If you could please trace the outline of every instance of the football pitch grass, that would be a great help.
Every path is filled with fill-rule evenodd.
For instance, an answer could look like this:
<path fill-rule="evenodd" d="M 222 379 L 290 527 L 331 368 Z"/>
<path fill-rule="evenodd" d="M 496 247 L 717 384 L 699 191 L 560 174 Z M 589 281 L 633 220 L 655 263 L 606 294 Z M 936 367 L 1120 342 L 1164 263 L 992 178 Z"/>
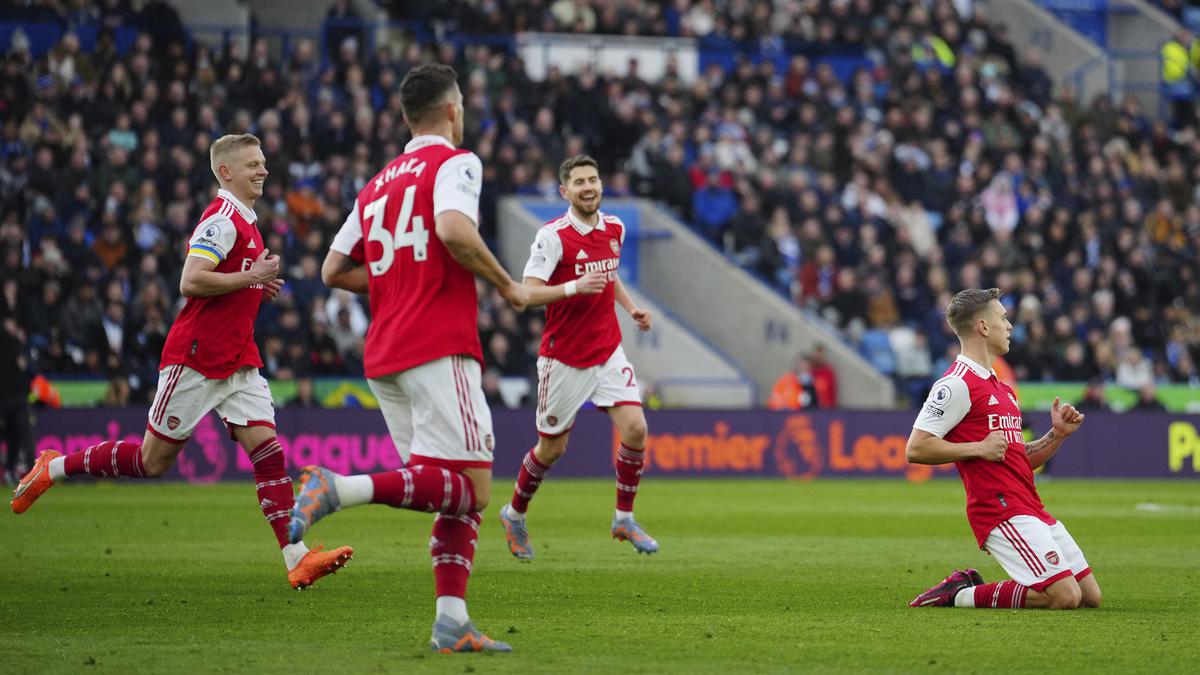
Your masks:
<path fill-rule="evenodd" d="M 340 513 L 314 527 L 308 542 L 356 547 L 352 565 L 301 594 L 291 589 L 250 485 L 103 484 L 56 487 L 25 516 L 0 515 L 0 672 L 243 672 L 247 673 L 392 672 L 898 672 L 1196 672 L 1200 651 L 1200 489 L 1196 482 L 1051 481 L 1039 486 L 1050 511 L 1065 522 L 1089 558 L 1104 593 L 1104 608 L 1071 612 L 1000 610 L 909 609 L 905 603 L 956 567 L 977 566 L 989 581 L 1001 577 L 1000 567 L 976 549 L 964 518 L 962 487 L 955 479 L 916 485 L 885 481 L 657 480 L 650 474 L 639 495 L 638 518 L 661 543 L 662 553 L 647 558 L 608 536 L 614 489 L 611 481 L 548 479 L 531 507 L 529 524 L 538 559 L 523 565 L 507 554 L 496 512 L 512 481 L 499 479 L 485 517 L 468 598 L 472 617 L 483 630 L 515 647 L 510 655 L 435 655 L 427 649 L 433 609 L 432 573 L 427 548 L 431 516 L 372 505 Z"/>

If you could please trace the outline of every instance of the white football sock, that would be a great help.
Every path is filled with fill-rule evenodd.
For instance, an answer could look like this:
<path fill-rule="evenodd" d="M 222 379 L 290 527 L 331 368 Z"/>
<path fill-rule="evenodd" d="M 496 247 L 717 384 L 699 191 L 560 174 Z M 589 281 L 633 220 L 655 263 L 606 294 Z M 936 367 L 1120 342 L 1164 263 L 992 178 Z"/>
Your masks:
<path fill-rule="evenodd" d="M 456 622 L 460 625 L 464 624 L 469 621 L 465 599 L 463 598 L 451 596 L 440 596 L 436 598 L 436 609 L 437 617 L 446 617 Z"/>
<path fill-rule="evenodd" d="M 370 503 L 373 498 L 374 487 L 370 475 L 355 475 L 351 476 L 334 476 L 334 487 L 337 492 L 341 508 L 351 507 Z"/>
<path fill-rule="evenodd" d="M 526 514 L 515 511 L 510 504 L 502 507 L 505 511 L 506 517 L 517 522 L 522 522 L 525 520 Z"/>
<path fill-rule="evenodd" d="M 65 456 L 61 456 L 50 460 L 48 467 L 49 478 L 56 483 L 63 481 L 67 477 L 65 473 Z"/>
<path fill-rule="evenodd" d="M 624 511 L 617 509 L 615 512 L 616 520 L 624 520 L 633 519 L 633 511 Z"/>
<path fill-rule="evenodd" d="M 67 460 L 66 455 L 50 460 L 50 464 L 47 470 L 50 474 L 50 480 L 54 480 L 55 483 L 60 483 L 67 479 Z"/>
<path fill-rule="evenodd" d="M 303 542 L 285 545 L 281 550 L 288 570 L 292 570 L 309 551 L 309 550 Z"/>
<path fill-rule="evenodd" d="M 961 590 L 956 594 L 954 602 L 954 607 L 959 608 L 975 608 L 974 591 L 974 587 L 972 586 Z"/>

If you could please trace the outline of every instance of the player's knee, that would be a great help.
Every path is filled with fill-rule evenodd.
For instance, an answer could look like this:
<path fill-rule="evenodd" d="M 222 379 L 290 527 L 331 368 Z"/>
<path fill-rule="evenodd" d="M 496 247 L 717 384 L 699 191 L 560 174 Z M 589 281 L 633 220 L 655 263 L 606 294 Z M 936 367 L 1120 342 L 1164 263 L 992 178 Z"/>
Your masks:
<path fill-rule="evenodd" d="M 143 466 L 147 477 L 152 478 L 157 478 L 162 476 L 170 470 L 172 463 L 172 459 L 167 457 L 158 456 L 151 454 L 143 457 Z"/>
<path fill-rule="evenodd" d="M 469 488 L 471 497 L 470 502 L 473 506 L 469 511 L 478 512 L 483 511 L 490 504 L 491 490 L 490 473 L 487 477 L 481 476 L 468 476 L 467 479 L 470 484 Z"/>
<path fill-rule="evenodd" d="M 643 419 L 630 423 L 622 432 L 622 441 L 628 446 L 635 448 L 643 448 L 648 434 L 648 427 L 646 421 Z"/>
<path fill-rule="evenodd" d="M 1077 585 L 1072 585 L 1057 589 L 1050 597 L 1049 609 L 1056 609 L 1071 610 L 1079 607 L 1082 600 L 1082 593 Z"/>
<path fill-rule="evenodd" d="M 473 501 L 475 511 L 484 511 L 490 502 L 491 492 L 490 486 L 481 486 L 475 483 L 474 488 L 474 497 Z"/>
<path fill-rule="evenodd" d="M 566 445 L 564 438 L 556 438 L 554 439 L 543 439 L 540 443 L 540 450 L 537 454 L 539 459 L 551 464 L 557 461 L 565 453 Z"/>
<path fill-rule="evenodd" d="M 1100 608 L 1102 601 L 1102 594 L 1099 588 L 1089 590 L 1082 595 L 1081 607 L 1088 608 Z"/>

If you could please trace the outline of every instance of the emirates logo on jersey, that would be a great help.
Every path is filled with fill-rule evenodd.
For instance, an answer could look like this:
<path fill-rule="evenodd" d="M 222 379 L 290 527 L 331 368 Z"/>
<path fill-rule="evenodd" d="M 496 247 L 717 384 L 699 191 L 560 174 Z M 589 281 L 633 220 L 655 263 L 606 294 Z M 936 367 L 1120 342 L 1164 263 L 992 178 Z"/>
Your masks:
<path fill-rule="evenodd" d="M 619 255 L 619 251 L 620 249 L 618 241 L 615 239 L 610 239 L 609 241 L 610 247 L 612 251 L 615 255 Z"/>

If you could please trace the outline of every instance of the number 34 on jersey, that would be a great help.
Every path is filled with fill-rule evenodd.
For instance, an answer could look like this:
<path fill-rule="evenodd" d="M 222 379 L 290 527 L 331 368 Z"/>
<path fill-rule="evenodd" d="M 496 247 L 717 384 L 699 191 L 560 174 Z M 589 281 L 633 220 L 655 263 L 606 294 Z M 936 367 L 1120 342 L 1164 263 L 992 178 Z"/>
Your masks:
<path fill-rule="evenodd" d="M 412 215 L 416 185 L 410 185 L 404 191 L 402 204 L 393 228 L 389 230 L 383 221 L 389 196 L 386 194 L 371 202 L 362 210 L 367 232 L 367 240 L 380 243 L 382 250 L 381 257 L 376 261 L 369 263 L 369 269 L 373 276 L 382 276 L 394 265 L 396 251 L 406 247 L 412 247 L 413 262 L 421 262 L 427 259 L 428 253 L 429 231 L 425 228 L 425 217 Z"/>

